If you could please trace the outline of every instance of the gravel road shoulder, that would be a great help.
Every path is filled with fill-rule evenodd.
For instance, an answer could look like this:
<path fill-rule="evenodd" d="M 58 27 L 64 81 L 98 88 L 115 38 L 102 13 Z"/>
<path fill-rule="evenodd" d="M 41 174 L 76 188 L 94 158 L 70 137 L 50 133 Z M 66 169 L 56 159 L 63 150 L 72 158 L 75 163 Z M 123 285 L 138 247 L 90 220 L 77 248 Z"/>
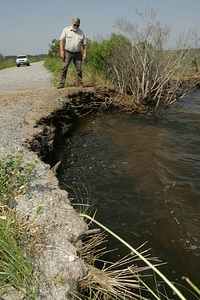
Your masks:
<path fill-rule="evenodd" d="M 34 263 L 38 273 L 38 277 L 40 284 L 40 294 L 38 299 L 55 299 L 60 300 L 69 299 L 68 291 L 75 289 L 77 282 L 86 272 L 84 263 L 77 256 L 76 242 L 79 238 L 86 230 L 86 225 L 69 203 L 67 192 L 59 189 L 58 182 L 56 178 L 48 165 L 39 160 L 36 166 L 35 172 L 35 176 L 26 194 L 21 197 L 17 200 L 17 208 L 19 213 L 23 215 L 28 215 L 32 218 L 35 217 L 34 226 L 35 233 L 42 236 L 43 245 L 40 250 L 40 257 Z M 33 137 L 37 130 L 35 126 L 36 122 L 42 118 L 61 108 L 66 100 L 66 90 L 59 91 L 50 84 L 51 74 L 44 68 L 43 62 L 33 63 L 30 67 L 11 68 L 0 71 L 0 158 L 4 153 L 16 154 L 19 149 L 23 150 L 25 160 L 35 161 L 37 158 L 36 154 L 23 147 L 24 142 L 29 138 Z M 39 204 L 42 208 L 41 213 L 36 214 Z M 62 278 L 62 282 L 55 278 Z"/>

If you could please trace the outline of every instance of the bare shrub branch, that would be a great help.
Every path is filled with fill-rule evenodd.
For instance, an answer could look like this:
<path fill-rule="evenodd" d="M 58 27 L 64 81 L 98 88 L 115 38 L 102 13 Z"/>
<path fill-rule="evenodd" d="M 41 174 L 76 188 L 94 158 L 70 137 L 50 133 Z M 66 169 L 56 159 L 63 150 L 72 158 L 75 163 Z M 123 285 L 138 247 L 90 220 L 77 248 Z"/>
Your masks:
<path fill-rule="evenodd" d="M 193 51 L 200 41 L 197 33 L 194 29 L 190 29 L 180 35 L 175 49 L 167 49 L 166 46 L 171 29 L 167 26 L 162 26 L 160 22 L 156 20 L 156 14 L 153 9 L 142 14 L 137 12 L 143 20 L 145 24 L 144 28 L 140 30 L 138 25 L 135 25 L 121 18 L 116 21 L 116 26 L 122 34 L 117 36 L 117 41 L 114 45 L 111 58 L 109 59 L 110 69 L 110 76 L 117 85 L 120 92 L 131 95 L 134 102 L 138 104 L 143 103 L 149 104 L 157 108 L 161 104 L 163 108 L 168 106 L 178 98 L 193 88 L 195 84 L 190 81 L 186 84 L 183 84 L 183 79 L 194 74 L 194 67 L 192 71 L 192 62 L 197 65 L 200 51 Z"/>

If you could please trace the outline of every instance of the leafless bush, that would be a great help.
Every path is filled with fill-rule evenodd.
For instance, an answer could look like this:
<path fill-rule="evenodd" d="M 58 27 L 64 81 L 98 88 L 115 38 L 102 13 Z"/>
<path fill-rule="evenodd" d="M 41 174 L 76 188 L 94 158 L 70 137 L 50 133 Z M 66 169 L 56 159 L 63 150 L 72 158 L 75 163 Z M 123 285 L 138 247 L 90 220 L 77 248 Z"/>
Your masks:
<path fill-rule="evenodd" d="M 153 10 L 149 10 L 142 14 L 138 13 L 144 22 L 145 26 L 141 31 L 137 25 L 132 24 L 121 18 L 116 21 L 116 26 L 123 34 L 118 36 L 118 41 L 113 48 L 112 56 L 110 60 L 111 77 L 117 84 L 121 93 L 129 94 L 133 96 L 133 101 L 139 104 L 143 103 L 151 105 L 157 108 L 160 103 L 165 107 L 169 105 L 181 96 L 190 90 L 196 84 L 190 80 L 185 84 L 186 76 L 190 75 L 192 63 L 199 52 L 194 50 L 198 43 L 198 37 L 195 30 L 190 29 L 189 31 L 183 33 L 180 37 L 175 48 L 170 50 L 166 48 L 166 44 L 169 37 L 170 29 L 168 26 L 162 26 L 160 22 L 156 20 L 156 15 Z"/>

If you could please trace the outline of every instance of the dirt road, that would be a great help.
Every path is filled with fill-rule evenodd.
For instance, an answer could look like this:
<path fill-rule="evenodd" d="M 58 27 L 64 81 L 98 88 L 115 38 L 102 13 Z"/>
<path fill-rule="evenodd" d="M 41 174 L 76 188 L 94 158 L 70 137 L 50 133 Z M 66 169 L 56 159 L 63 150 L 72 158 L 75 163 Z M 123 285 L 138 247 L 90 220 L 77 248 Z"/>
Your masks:
<path fill-rule="evenodd" d="M 43 60 L 42 62 L 32 63 L 29 67 L 25 66 L 8 68 L 0 71 L 0 94 L 10 94 L 24 92 L 29 90 L 33 88 L 41 89 L 51 87 L 50 80 L 52 78 L 52 74 L 45 69 L 43 64 Z"/>
<path fill-rule="evenodd" d="M 44 92 L 44 95 L 52 93 L 50 91 L 52 88 L 55 92 L 55 88 L 51 84 L 52 73 L 48 72 L 44 65 L 43 61 L 39 62 L 33 63 L 29 66 L 14 67 L 2 70 L 0 70 L 0 105 L 13 104 L 26 97 L 32 97 L 39 92 L 41 93 Z"/>
<path fill-rule="evenodd" d="M 7 148 L 11 148 L 15 150 L 26 138 L 34 135 L 35 129 L 35 124 L 40 118 L 45 117 L 48 113 L 50 113 L 59 106 L 56 100 L 61 95 L 51 83 L 52 74 L 45 68 L 43 62 L 40 62 L 34 63 L 29 66 L 14 67 L 6 69 L 0 71 L 0 138 L 1 146 Z"/>

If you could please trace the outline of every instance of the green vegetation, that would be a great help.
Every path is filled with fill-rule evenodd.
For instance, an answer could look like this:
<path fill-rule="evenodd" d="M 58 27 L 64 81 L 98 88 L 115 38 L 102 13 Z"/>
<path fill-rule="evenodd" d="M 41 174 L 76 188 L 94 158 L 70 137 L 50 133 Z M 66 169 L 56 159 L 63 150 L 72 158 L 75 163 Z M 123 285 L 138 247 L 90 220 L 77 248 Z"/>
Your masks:
<path fill-rule="evenodd" d="M 1 287 L 0 292 L 0 296 L 10 294 L 19 295 L 19 298 L 24 296 L 29 300 L 36 299 L 37 285 L 37 281 L 34 274 L 29 254 L 30 248 L 30 244 L 28 238 L 27 229 L 30 224 L 16 216 L 14 206 L 18 196 L 26 191 L 28 185 L 30 180 L 33 175 L 34 164 L 31 162 L 24 162 L 23 156 L 23 152 L 19 151 L 17 155 L 4 155 L 0 161 L 0 259 L 0 283 Z"/>
<path fill-rule="evenodd" d="M 79 214 L 83 213 L 86 214 L 90 214 L 92 208 L 91 197 L 91 190 L 88 182 L 86 178 L 85 177 L 86 185 L 84 182 L 80 182 L 80 186 L 77 186 L 74 188 L 67 185 L 65 185 L 65 190 L 67 190 L 70 194 L 70 201 L 73 206 Z"/>
<path fill-rule="evenodd" d="M 15 291 L 21 296 L 26 296 L 26 299 L 35 299 L 36 287 L 36 280 L 35 276 L 33 272 L 33 268 L 30 260 L 28 251 L 24 249 L 25 238 L 23 233 L 23 235 L 19 237 L 19 233 L 16 240 L 16 230 L 24 230 L 21 226 L 19 227 L 16 219 L 14 218 L 12 213 L 7 210 L 6 219 L 3 218 L 3 215 L 0 219 L 0 258 L 1 256 L 0 265 L 0 280 L 1 286 L 0 295 L 11 294 Z"/>
<path fill-rule="evenodd" d="M 16 65 L 15 60 L 11 58 L 7 58 L 7 60 L 0 52 L 0 70 L 11 67 L 14 67 Z"/>
<path fill-rule="evenodd" d="M 30 180 L 33 175 L 33 167 L 34 169 L 33 163 L 29 162 L 25 163 L 24 165 L 23 158 L 23 154 L 20 150 L 16 156 L 8 155 L 7 154 L 2 157 L 0 161 L 0 181 L 1 185 L 0 192 L 0 204 L 2 205 L 6 205 L 10 207 L 11 207 L 12 203 L 13 200 L 20 194 L 24 193 Z"/>

